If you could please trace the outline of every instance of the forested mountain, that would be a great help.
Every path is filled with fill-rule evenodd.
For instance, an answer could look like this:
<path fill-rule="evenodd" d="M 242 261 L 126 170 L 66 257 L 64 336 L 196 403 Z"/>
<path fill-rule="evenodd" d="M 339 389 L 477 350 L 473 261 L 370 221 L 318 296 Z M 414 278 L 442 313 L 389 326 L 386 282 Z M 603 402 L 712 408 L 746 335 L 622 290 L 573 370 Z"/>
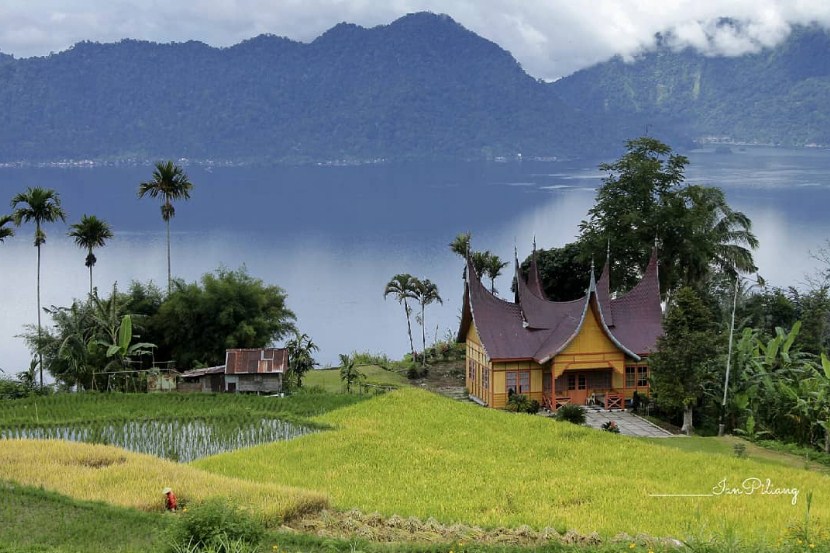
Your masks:
<path fill-rule="evenodd" d="M 552 90 L 574 108 L 620 121 L 639 120 L 641 129 L 648 127 L 658 136 L 669 134 L 697 139 L 716 138 L 740 142 L 755 142 L 785 145 L 830 144 L 830 35 L 819 27 L 799 27 L 778 47 L 739 57 L 708 57 L 690 49 L 674 51 L 665 39 L 657 50 L 628 63 L 618 58 L 578 72 L 551 85 Z M 721 25 L 735 25 L 726 19 Z"/>
<path fill-rule="evenodd" d="M 819 27 L 800 27 L 779 47 L 740 57 L 708 57 L 692 50 L 673 51 L 668 36 L 657 50 L 628 63 L 616 58 L 548 85 L 530 77 L 507 51 L 469 31 L 446 16 L 419 12 L 371 29 L 341 23 L 308 44 L 266 34 L 227 48 L 214 48 L 199 42 L 160 44 L 131 40 L 110 44 L 83 42 L 64 52 L 37 58 L 17 59 L 0 53 L 0 162 L 27 161 L 187 158 L 256 163 L 427 158 L 489 159 L 499 156 L 598 156 L 617 151 L 625 138 L 650 133 L 680 148 L 706 138 L 787 145 L 830 144 L 830 35 Z"/>
<path fill-rule="evenodd" d="M 348 24 L 337 25 L 309 44 L 263 35 L 228 48 L 214 48 L 198 42 L 158 44 L 126 39 L 116 44 L 80 43 L 65 52 L 29 59 L 0 58 L 0 161 L 180 157 L 242 161 L 289 162 L 391 158 L 484 158 L 517 154 L 549 156 L 573 155 L 600 146 L 618 145 L 620 137 L 564 105 L 546 85 L 527 75 L 509 53 L 444 16 L 422 13 L 403 17 L 389 25 L 368 29 Z"/>

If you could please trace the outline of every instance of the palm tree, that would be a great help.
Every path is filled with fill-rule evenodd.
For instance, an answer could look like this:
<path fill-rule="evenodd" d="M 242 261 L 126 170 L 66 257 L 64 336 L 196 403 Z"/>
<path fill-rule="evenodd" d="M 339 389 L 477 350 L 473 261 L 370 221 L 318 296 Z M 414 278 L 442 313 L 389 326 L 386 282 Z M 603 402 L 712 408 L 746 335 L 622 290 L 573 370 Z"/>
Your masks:
<path fill-rule="evenodd" d="M 14 229 L 10 227 L 6 227 L 6 224 L 13 223 L 14 219 L 12 216 L 7 215 L 5 216 L 0 216 L 0 242 L 3 242 L 5 238 L 10 237 L 14 235 Z"/>
<path fill-rule="evenodd" d="M 87 249 L 88 253 L 85 262 L 85 266 L 89 268 L 89 293 L 92 294 L 93 290 L 93 284 L 92 271 L 97 259 L 93 252 L 94 248 L 104 246 L 107 240 L 113 238 L 113 234 L 108 223 L 94 216 L 83 215 L 81 222 L 71 225 L 68 235 L 73 238 L 75 242 L 79 247 Z"/>
<path fill-rule="evenodd" d="M 491 292 L 495 294 L 496 290 L 494 284 L 495 280 L 501 273 L 502 269 L 508 265 L 508 262 L 502 262 L 498 256 L 487 251 L 486 254 L 486 261 L 484 271 L 487 276 L 491 281 Z"/>
<path fill-rule="evenodd" d="M 34 244 L 37 249 L 37 296 L 38 344 L 37 348 L 39 368 L 39 378 L 40 386 L 43 387 L 43 371 L 42 354 L 40 350 L 40 346 L 42 339 L 40 281 L 41 253 L 41 246 L 46 240 L 46 235 L 42 228 L 43 224 L 60 220 L 65 222 L 66 215 L 62 208 L 59 195 L 55 190 L 38 187 L 29 187 L 26 192 L 20 193 L 13 197 L 10 205 L 14 211 L 13 215 L 14 223 L 18 226 L 25 222 L 34 222 L 36 226 Z"/>
<path fill-rule="evenodd" d="M 735 279 L 739 273 L 751 273 L 756 271 L 751 250 L 758 247 L 758 240 L 751 230 L 751 220 L 743 213 L 732 209 L 727 203 L 723 191 L 719 188 L 690 185 L 680 192 L 677 199 L 680 204 L 677 219 L 684 221 L 682 236 L 666 240 L 666 250 L 672 250 L 671 246 L 677 244 L 677 250 L 669 251 L 678 262 L 680 277 L 690 286 L 701 282 L 710 274 L 713 267 Z"/>
<path fill-rule="evenodd" d="M 455 238 L 449 245 L 451 251 L 466 259 L 466 258 L 470 252 L 471 237 L 471 233 L 469 232 L 458 234 Z"/>
<path fill-rule="evenodd" d="M 444 304 L 439 294 L 437 285 L 428 279 L 420 280 L 415 278 L 415 287 L 414 294 L 420 306 L 420 321 L 422 328 L 422 343 L 423 349 L 422 364 L 426 367 L 426 343 L 425 330 L 426 326 L 425 321 L 425 306 L 437 301 L 439 303 Z"/>
<path fill-rule="evenodd" d="M 175 209 L 172 203 L 173 200 L 189 200 L 193 184 L 189 181 L 187 176 L 182 169 L 171 161 L 163 162 L 156 162 L 152 180 L 139 185 L 138 197 L 143 198 L 146 194 L 152 198 L 160 197 L 163 201 L 161 208 L 162 217 L 166 224 L 167 240 L 168 295 L 172 288 L 170 242 L 170 220 L 175 216 Z"/>
<path fill-rule="evenodd" d="M 340 374 L 341 379 L 345 384 L 347 393 L 350 393 L 352 384 L 364 376 L 355 366 L 354 358 L 346 354 L 340 354 L 339 356 L 341 361 Z"/>
<path fill-rule="evenodd" d="M 415 286 L 417 279 L 411 275 L 405 273 L 403 274 L 396 274 L 387 284 L 384 290 L 384 300 L 390 295 L 394 295 L 396 300 L 404 306 L 408 329 L 408 334 L 413 362 L 416 356 L 411 328 L 411 309 L 408 303 L 407 299 L 416 299 L 415 292 Z"/>
<path fill-rule="evenodd" d="M 312 355 L 314 351 L 319 351 L 318 347 L 307 334 L 301 333 L 295 329 L 295 334 L 293 338 L 287 342 L 286 347 L 289 357 L 289 370 L 290 374 L 289 379 L 296 379 L 297 388 L 301 388 L 303 375 L 317 364 Z"/>

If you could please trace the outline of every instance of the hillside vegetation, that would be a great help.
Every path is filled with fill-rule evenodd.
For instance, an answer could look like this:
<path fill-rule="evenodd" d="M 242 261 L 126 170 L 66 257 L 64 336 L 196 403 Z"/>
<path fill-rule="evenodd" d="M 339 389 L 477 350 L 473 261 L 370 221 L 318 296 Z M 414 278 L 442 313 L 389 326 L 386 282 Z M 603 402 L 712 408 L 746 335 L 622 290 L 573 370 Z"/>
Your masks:
<path fill-rule="evenodd" d="M 540 82 L 528 75 L 508 52 L 460 26 L 449 17 L 424 13 L 408 15 L 390 24 L 367 29 L 344 22 L 307 44 L 265 34 L 228 48 L 214 48 L 199 42 L 160 44 L 131 40 L 110 44 L 83 42 L 66 51 L 45 57 L 24 59 L 0 58 L 0 161 L 73 159 L 188 158 L 258 162 L 296 162 L 390 158 L 483 158 L 520 153 L 550 156 L 586 152 L 590 144 L 618 144 L 600 124 L 566 106 Z"/>
<path fill-rule="evenodd" d="M 580 71 L 551 85 L 553 91 L 574 108 L 622 122 L 635 123 L 674 141 L 711 137 L 731 141 L 796 146 L 811 144 L 830 146 L 830 34 L 820 27 L 796 27 L 788 38 L 775 48 L 765 48 L 756 53 L 733 57 L 708 56 L 689 48 L 679 51 L 672 47 L 671 37 L 666 37 L 657 50 L 640 56 L 632 62 L 617 58 Z M 721 25 L 736 25 L 734 21 L 724 20 Z"/>
<path fill-rule="evenodd" d="M 523 524 L 613 535 L 622 532 L 678 537 L 709 532 L 735 535 L 750 541 L 775 542 L 791 524 L 803 522 L 807 492 L 814 493 L 813 518 L 826 522 L 830 513 L 830 504 L 818 498 L 830 497 L 830 481 L 823 475 L 744 459 L 687 452 L 538 417 L 510 414 L 454 401 L 411 388 L 393 392 L 367 402 L 328 413 L 314 420 L 337 426 L 336 430 L 202 459 L 194 465 L 215 473 L 266 483 L 278 482 L 328 493 L 335 506 L 391 515 L 433 517 L 445 523 L 462 522 L 487 526 L 518 526 Z M 652 497 L 648 494 L 707 494 L 725 479 L 728 487 L 740 487 L 745 478 L 769 479 L 774 487 L 796 488 L 800 491 L 794 506 L 789 495 L 723 495 L 711 497 Z"/>

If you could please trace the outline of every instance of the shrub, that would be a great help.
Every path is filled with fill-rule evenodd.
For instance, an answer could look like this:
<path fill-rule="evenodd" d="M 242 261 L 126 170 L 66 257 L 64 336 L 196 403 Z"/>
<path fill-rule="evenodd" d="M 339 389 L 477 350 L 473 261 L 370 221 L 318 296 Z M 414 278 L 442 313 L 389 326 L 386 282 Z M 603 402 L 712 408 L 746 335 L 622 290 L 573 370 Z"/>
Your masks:
<path fill-rule="evenodd" d="M 189 511 L 181 513 L 172 529 L 171 552 L 182 551 L 207 550 L 219 553 L 231 553 L 238 550 L 239 545 L 257 546 L 264 537 L 265 531 L 263 524 L 244 511 L 224 499 L 210 499 L 205 502 L 191 507 Z M 230 548 L 229 544 L 234 544 L 234 548 Z"/>
<path fill-rule="evenodd" d="M 519 412 L 533 414 L 538 412 L 540 408 L 539 402 L 535 400 L 529 400 L 524 394 L 511 394 L 505 409 L 511 412 Z"/>
<path fill-rule="evenodd" d="M 620 430 L 616 422 L 612 420 L 610 420 L 600 426 L 605 431 L 611 432 L 612 433 L 619 434 Z"/>
<path fill-rule="evenodd" d="M 567 404 L 558 408 L 555 415 L 558 420 L 565 421 L 580 425 L 585 423 L 586 419 L 585 411 L 581 406 L 573 404 Z"/>

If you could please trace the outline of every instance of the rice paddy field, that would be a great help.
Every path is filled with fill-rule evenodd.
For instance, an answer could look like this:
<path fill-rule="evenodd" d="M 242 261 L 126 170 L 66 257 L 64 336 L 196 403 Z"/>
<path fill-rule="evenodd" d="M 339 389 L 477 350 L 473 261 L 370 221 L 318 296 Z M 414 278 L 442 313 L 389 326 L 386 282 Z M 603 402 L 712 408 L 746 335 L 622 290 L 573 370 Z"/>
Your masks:
<path fill-rule="evenodd" d="M 274 526 L 286 518 L 317 511 L 328 506 L 328 499 L 324 493 L 298 489 L 272 482 L 259 482 L 223 476 L 205 471 L 189 465 L 162 459 L 150 455 L 133 453 L 117 447 L 56 440 L 32 440 L 0 439 L 0 479 L 54 491 L 79 500 L 95 500 L 145 511 L 162 511 L 164 504 L 163 488 L 172 487 L 183 505 L 203 501 L 211 497 L 224 497 L 250 510 L 269 525 Z"/>
<path fill-rule="evenodd" d="M 528 525 L 612 536 L 621 532 L 682 539 L 732 535 L 744 541 L 774 544 L 793 526 L 804 523 L 808 495 L 812 495 L 810 521 L 813 528 L 826 528 L 830 520 L 830 478 L 825 474 L 720 454 L 701 453 L 584 428 L 539 417 L 489 410 L 408 388 L 315 417 L 314 422 L 335 428 L 296 439 L 213 456 L 195 461 L 193 466 L 221 475 L 267 484 L 279 483 L 328 494 L 335 507 L 406 517 L 434 518 L 443 523 L 463 522 L 487 527 Z"/>

